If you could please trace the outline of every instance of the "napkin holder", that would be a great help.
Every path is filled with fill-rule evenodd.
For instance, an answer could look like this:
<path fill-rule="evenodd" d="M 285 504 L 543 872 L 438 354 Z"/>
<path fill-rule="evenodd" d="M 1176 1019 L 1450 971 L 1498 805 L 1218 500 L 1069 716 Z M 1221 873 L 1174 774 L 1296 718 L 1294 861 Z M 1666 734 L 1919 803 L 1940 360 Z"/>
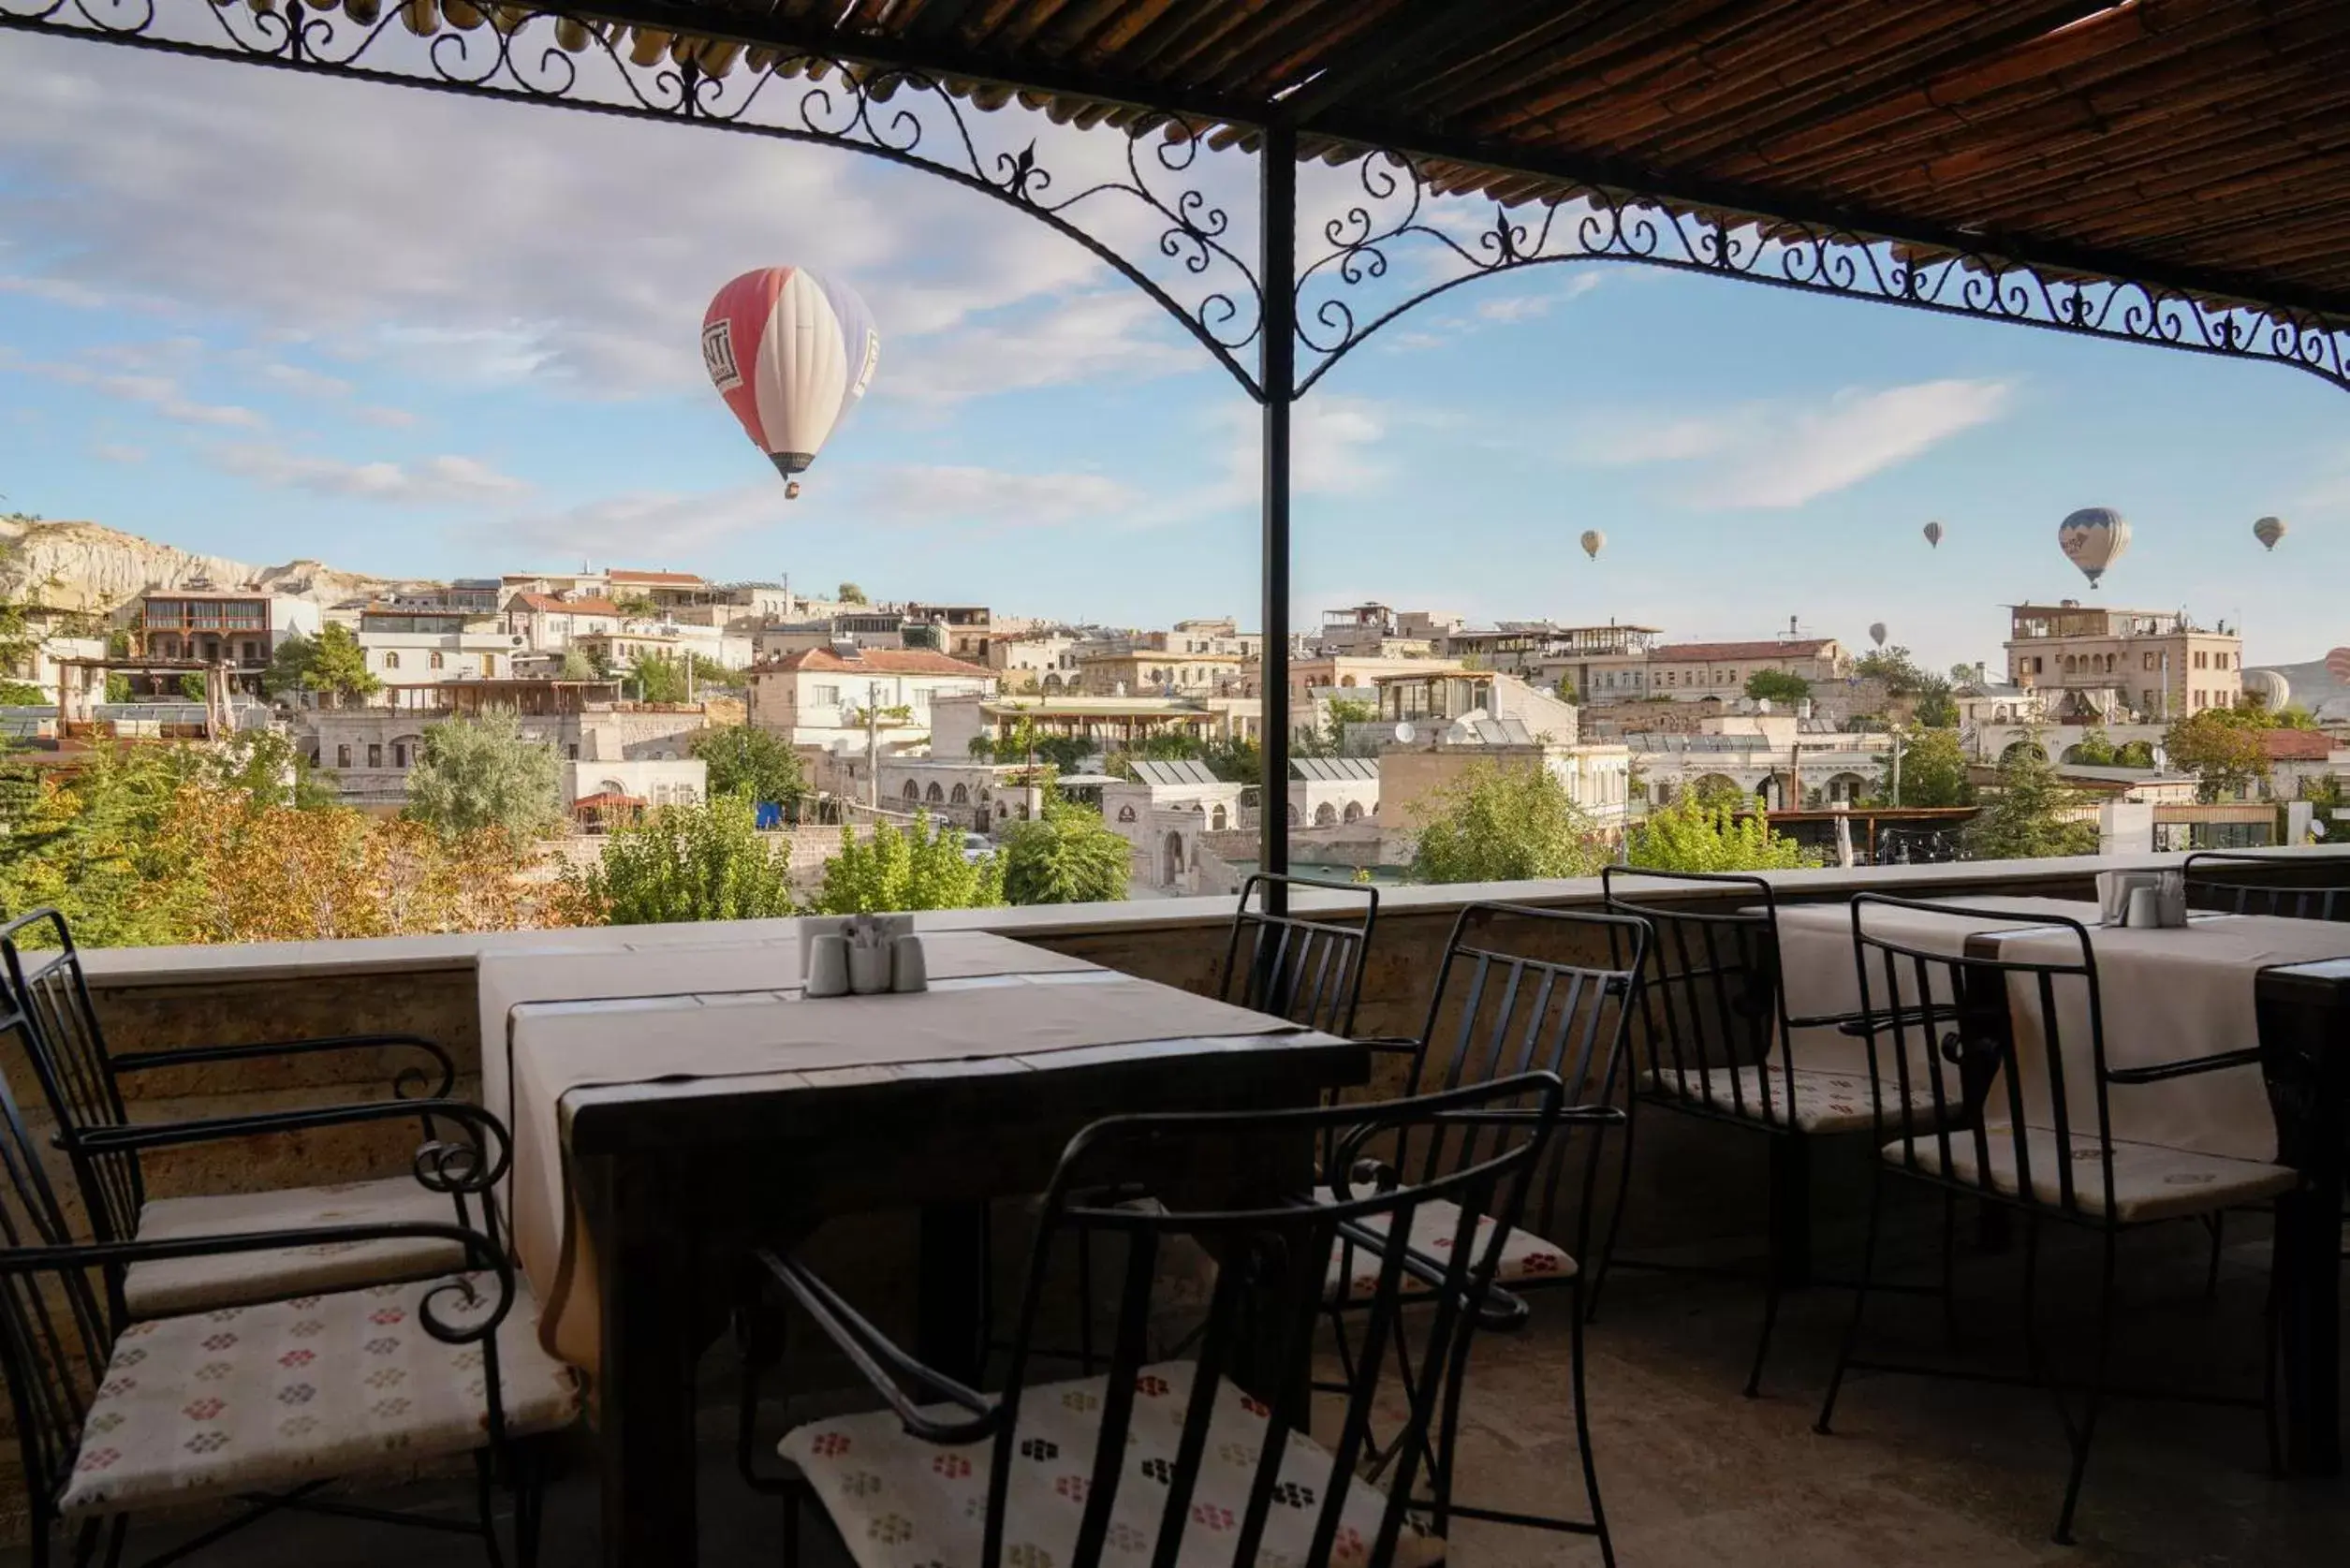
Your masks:
<path fill-rule="evenodd" d="M 806 996 L 816 997 L 847 994 L 870 995 L 927 989 L 926 965 L 910 915 L 868 915 L 802 918 L 800 923 L 800 971 Z M 817 984 L 819 968 L 829 979 L 835 964 L 815 960 L 819 942 L 836 938 L 845 949 L 846 984 Z M 904 951 L 909 946 L 916 950 L 910 960 Z"/>
<path fill-rule="evenodd" d="M 2103 925 L 2120 929 L 2131 924 L 2127 917 L 2132 891 L 2142 887 L 2152 890 L 2158 916 L 2155 925 L 2162 929 L 2184 928 L 2188 922 L 2183 874 L 2182 871 L 2108 872 L 2098 873 L 2096 883 Z"/>

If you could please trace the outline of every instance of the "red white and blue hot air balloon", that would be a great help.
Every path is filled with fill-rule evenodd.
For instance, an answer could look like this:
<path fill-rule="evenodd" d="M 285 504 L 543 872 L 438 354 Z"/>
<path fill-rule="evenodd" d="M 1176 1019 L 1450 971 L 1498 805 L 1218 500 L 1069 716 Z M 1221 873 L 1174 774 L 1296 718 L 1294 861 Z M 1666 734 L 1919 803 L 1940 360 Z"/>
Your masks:
<path fill-rule="evenodd" d="M 877 363 L 879 341 L 871 312 L 852 288 L 802 268 L 778 267 L 746 272 L 721 288 L 706 313 L 700 342 L 711 379 L 755 445 L 767 453 L 787 483 L 787 499 L 800 493 L 796 475 L 809 467 L 838 423 L 869 387 Z"/>

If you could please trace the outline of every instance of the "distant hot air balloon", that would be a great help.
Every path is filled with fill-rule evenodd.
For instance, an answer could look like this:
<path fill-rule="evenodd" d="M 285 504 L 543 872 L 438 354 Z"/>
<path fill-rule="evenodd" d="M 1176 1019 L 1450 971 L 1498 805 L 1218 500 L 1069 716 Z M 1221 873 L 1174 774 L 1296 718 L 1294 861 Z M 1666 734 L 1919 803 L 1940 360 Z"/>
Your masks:
<path fill-rule="evenodd" d="M 2255 669 L 2244 672 L 2241 683 L 2246 694 L 2259 697 L 2269 712 L 2281 712 L 2290 704 L 2292 689 L 2288 679 L 2273 669 Z"/>
<path fill-rule="evenodd" d="M 1872 623 L 1868 629 L 1869 635 L 1875 646 L 1882 648 L 1886 643 L 1887 636 L 1887 628 L 1882 622 Z"/>
<path fill-rule="evenodd" d="M 1931 520 L 1924 526 L 1922 533 L 1930 547 L 1937 549 L 1944 535 L 1943 525 L 1937 520 Z"/>
<path fill-rule="evenodd" d="M 867 391 L 877 362 L 879 340 L 869 309 L 851 288 L 801 268 L 781 267 L 746 272 L 721 288 L 706 313 L 700 342 L 711 379 L 755 444 L 767 453 L 787 483 L 787 499 L 800 491 L 794 476 L 811 464 L 842 417 Z"/>
<path fill-rule="evenodd" d="M 2253 533 L 2267 550 L 2273 551 L 2276 545 L 2289 531 L 2286 524 L 2279 518 L 2270 516 L 2261 518 L 2254 524 Z"/>
<path fill-rule="evenodd" d="M 2336 681 L 2350 685 L 2350 647 L 2337 647 L 2328 652 L 2325 660 L 2326 669 Z"/>
<path fill-rule="evenodd" d="M 2058 542 L 2064 555 L 2084 573 L 2094 588 L 2104 572 L 2125 553 L 2131 538 L 2131 528 L 2119 512 L 2108 507 L 2087 507 L 2069 514 L 2059 526 Z"/>
<path fill-rule="evenodd" d="M 1587 556 L 1595 560 L 1606 544 L 1606 536 L 1603 532 L 1596 530 L 1585 530 L 1580 536 L 1580 544 Z"/>

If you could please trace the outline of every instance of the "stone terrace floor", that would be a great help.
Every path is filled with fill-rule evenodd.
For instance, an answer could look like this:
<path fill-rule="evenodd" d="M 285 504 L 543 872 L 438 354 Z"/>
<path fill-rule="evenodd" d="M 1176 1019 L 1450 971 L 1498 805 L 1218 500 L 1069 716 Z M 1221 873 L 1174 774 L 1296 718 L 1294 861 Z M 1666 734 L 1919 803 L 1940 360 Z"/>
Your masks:
<path fill-rule="evenodd" d="M 1726 1564 L 1804 1568 L 1898 1564 L 2002 1565 L 2342 1564 L 2350 1553 L 2350 1484 L 2269 1478 L 2256 1413 L 2183 1404 L 2112 1403 L 2098 1440 L 2073 1549 L 2049 1542 L 2065 1461 L 2060 1428 L 2043 1395 L 2022 1388 L 1871 1374 L 1849 1381 L 1832 1438 L 1810 1429 L 1850 1297 L 1824 1289 L 1790 1300 L 1763 1399 L 1738 1397 L 1760 1295 L 1740 1282 L 1626 1271 L 1616 1276 L 1592 1339 L 1591 1383 L 1602 1479 L 1619 1560 L 1629 1568 Z M 2259 1221 L 2237 1222 L 2218 1299 L 2202 1297 L 2203 1232 L 2166 1226 L 2127 1242 L 2118 1382 L 2256 1393 L 2266 1240 Z M 1569 1414 L 1553 1400 L 1567 1369 L 1566 1297 L 1538 1300 L 1535 1325 L 1522 1336 L 1481 1344 L 1463 1455 L 1464 1497 L 1519 1508 L 1551 1508 L 1580 1496 Z M 199 1559 L 254 1568 L 400 1568 L 476 1561 L 474 1544 L 330 1520 L 301 1519 L 266 1525 Z M 777 1563 L 781 1504 L 745 1492 L 732 1473 L 722 1352 L 713 1355 L 703 1488 L 705 1565 Z M 1973 1366 L 2015 1365 L 2020 1254 L 1962 1257 L 1960 1290 Z M 2071 1235 L 2050 1245 L 2042 1298 L 2044 1330 L 2057 1364 L 2079 1364 L 2094 1260 Z M 1462 1523 L 1451 1561 L 1476 1568 L 1598 1561 L 1589 1541 Z M 595 1561 L 595 1487 L 582 1456 L 551 1495 L 547 1563 Z M 1929 1298 L 1880 1297 L 1871 1312 L 1878 1350 L 1937 1355 L 1943 1344 L 1939 1307 Z M 466 1488 L 418 1486 L 380 1500 L 463 1506 Z M 827 1530 L 813 1526 L 805 1560 L 814 1568 L 847 1561 Z"/>

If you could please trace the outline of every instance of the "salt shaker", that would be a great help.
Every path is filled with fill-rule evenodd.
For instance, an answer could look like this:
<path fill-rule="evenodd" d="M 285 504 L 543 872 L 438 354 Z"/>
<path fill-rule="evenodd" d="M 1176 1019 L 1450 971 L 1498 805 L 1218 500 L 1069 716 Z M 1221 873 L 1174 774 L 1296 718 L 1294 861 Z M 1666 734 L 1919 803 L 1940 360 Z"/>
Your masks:
<path fill-rule="evenodd" d="M 2124 924 L 2131 929 L 2156 928 L 2161 925 L 2161 900 L 2157 888 L 2150 884 L 2141 884 L 2130 889 Z"/>
<path fill-rule="evenodd" d="M 849 952 L 847 940 L 843 934 L 817 934 L 811 945 L 803 994 L 811 999 L 846 995 L 850 989 Z"/>
<path fill-rule="evenodd" d="M 890 945 L 892 959 L 892 990 L 901 993 L 919 992 L 927 989 L 926 956 L 919 936 L 906 934 L 896 937 Z"/>

